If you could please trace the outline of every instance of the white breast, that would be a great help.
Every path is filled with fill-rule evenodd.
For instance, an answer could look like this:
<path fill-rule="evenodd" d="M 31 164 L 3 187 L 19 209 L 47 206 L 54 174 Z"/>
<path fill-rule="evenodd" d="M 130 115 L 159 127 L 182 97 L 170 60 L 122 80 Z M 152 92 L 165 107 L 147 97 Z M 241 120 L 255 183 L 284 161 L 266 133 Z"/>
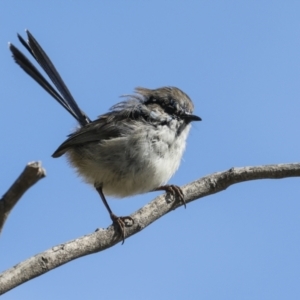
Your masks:
<path fill-rule="evenodd" d="M 82 176 L 86 182 L 93 184 L 97 183 L 102 185 L 104 194 L 122 198 L 128 196 L 148 192 L 162 185 L 166 184 L 178 168 L 185 148 L 187 135 L 190 129 L 190 124 L 177 137 L 175 128 L 165 125 L 160 126 L 155 129 L 151 126 L 143 126 L 130 136 L 116 138 L 96 143 L 91 143 L 80 150 L 75 148 L 69 150 L 67 154 L 69 161 L 77 170 L 78 174 Z M 84 150 L 84 157 L 80 152 Z"/>

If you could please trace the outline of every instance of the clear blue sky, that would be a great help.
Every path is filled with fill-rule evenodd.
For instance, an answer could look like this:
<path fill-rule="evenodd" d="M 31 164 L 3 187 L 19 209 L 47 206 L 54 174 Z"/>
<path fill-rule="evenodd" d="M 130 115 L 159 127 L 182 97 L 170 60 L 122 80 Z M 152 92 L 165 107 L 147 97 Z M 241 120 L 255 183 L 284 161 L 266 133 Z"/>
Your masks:
<path fill-rule="evenodd" d="M 53 159 L 50 155 L 76 125 L 75 121 L 13 62 L 7 47 L 8 40 L 20 47 L 15 33 L 24 34 L 25 27 L 31 31 L 48 53 L 83 110 L 93 119 L 117 102 L 120 95 L 131 93 L 137 85 L 153 88 L 169 85 L 177 86 L 189 94 L 195 104 L 195 113 L 204 119 L 192 128 L 184 158 L 180 168 L 170 182 L 180 186 L 208 174 L 233 167 L 268 164 L 299 162 L 300 144 L 299 134 L 300 122 L 300 1 L 135 1 L 9 1 L 1 2 L 0 61 L 1 145 L 0 150 L 1 188 L 0 193 L 4 193 L 29 161 L 41 160 L 47 171 L 47 176 L 26 194 L 11 214 L 0 239 L 0 271 L 53 246 L 94 231 L 98 227 L 107 227 L 111 222 L 96 192 L 78 178 L 63 158 Z M 236 185 L 221 193 L 199 200 L 164 217 L 143 231 L 109 250 L 74 261 L 20 286 L 5 295 L 3 299 L 265 299 L 300 299 L 300 204 L 299 177 L 291 179 L 255 181 Z M 120 200 L 108 200 L 115 213 L 121 215 L 130 214 L 150 201 L 158 192 Z"/>

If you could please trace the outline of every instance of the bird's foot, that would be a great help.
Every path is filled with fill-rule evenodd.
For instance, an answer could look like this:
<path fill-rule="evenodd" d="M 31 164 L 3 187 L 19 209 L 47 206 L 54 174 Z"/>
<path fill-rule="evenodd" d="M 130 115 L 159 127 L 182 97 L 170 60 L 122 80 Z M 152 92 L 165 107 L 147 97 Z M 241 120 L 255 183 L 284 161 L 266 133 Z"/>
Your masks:
<path fill-rule="evenodd" d="M 110 214 L 111 220 L 112 220 L 115 227 L 117 227 L 117 229 L 121 235 L 122 239 L 122 244 L 124 244 L 125 240 L 125 227 L 130 227 L 134 224 L 134 220 L 132 218 L 128 216 L 124 217 L 119 217 L 112 213 Z"/>
<path fill-rule="evenodd" d="M 173 185 L 164 185 L 159 187 L 154 190 L 155 191 L 163 190 L 173 195 L 174 198 L 175 196 L 175 199 L 178 199 L 180 203 L 184 203 L 183 204 L 186 209 L 186 204 L 182 190 L 179 186 Z"/>

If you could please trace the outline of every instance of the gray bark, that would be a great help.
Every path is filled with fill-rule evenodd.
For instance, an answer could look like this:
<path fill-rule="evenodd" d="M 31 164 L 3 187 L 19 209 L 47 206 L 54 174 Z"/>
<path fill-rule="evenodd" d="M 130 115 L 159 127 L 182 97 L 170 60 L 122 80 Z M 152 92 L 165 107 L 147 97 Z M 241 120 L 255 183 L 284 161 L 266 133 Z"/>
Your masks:
<path fill-rule="evenodd" d="M 45 273 L 66 263 L 83 256 L 102 251 L 115 245 L 122 240 L 120 236 L 113 226 L 110 226 L 106 229 L 100 229 L 95 232 L 53 247 L 26 260 L 3 272 L 0 276 L 0 295 L 21 284 Z M 265 179 L 277 179 L 300 176 L 300 162 L 293 164 L 283 164 L 252 167 L 232 168 L 229 171 L 219 172 L 206 176 L 187 185 L 182 188 L 185 198 L 187 204 L 195 200 L 224 190 L 234 184 L 252 180 Z M 167 194 L 158 197 L 131 215 L 135 224 L 127 224 L 126 231 L 126 238 L 127 238 L 139 232 L 161 217 L 184 204 L 180 203 Z"/>

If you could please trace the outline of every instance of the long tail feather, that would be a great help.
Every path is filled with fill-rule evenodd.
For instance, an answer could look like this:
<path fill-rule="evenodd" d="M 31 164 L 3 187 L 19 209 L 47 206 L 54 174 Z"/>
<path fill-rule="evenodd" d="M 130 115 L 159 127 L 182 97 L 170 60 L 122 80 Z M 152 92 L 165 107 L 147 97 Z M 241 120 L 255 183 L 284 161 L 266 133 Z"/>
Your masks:
<path fill-rule="evenodd" d="M 28 43 L 19 35 L 17 36 L 22 44 L 34 58 L 39 64 L 54 84 L 58 91 L 56 91 L 53 87 L 37 69 L 26 57 L 21 51 L 17 49 L 14 45 L 10 44 L 9 45 L 10 50 L 16 63 L 29 75 L 70 113 L 79 123 L 83 126 L 91 122 L 87 116 L 78 106 L 76 102 L 62 79 L 51 61 L 42 48 L 35 39 L 29 31 L 26 31 L 28 36 Z"/>

